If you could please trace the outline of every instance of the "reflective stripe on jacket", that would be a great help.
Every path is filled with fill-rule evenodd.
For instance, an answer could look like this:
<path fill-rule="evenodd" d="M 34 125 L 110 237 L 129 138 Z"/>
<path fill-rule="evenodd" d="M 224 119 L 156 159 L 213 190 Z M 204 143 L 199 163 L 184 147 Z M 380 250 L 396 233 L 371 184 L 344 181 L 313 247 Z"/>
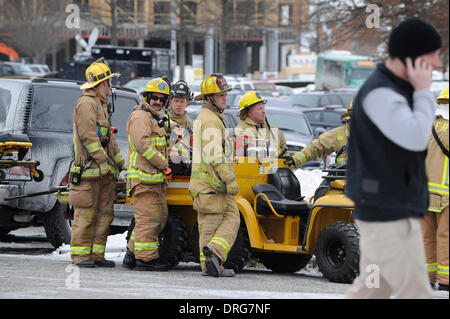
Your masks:
<path fill-rule="evenodd" d="M 107 109 L 107 100 L 99 98 L 93 88 L 85 91 L 75 105 L 73 116 L 73 136 L 74 158 L 74 163 L 78 165 L 84 164 L 84 169 L 82 175 L 82 179 L 96 179 L 100 178 L 100 173 L 99 164 L 107 161 L 110 165 L 110 170 L 113 175 L 118 176 L 124 160 L 120 152 L 120 149 L 114 136 L 110 135 L 110 140 L 105 150 L 101 143 L 110 128 L 110 118 Z"/>
<path fill-rule="evenodd" d="M 430 195 L 430 203 L 428 209 L 429 212 L 441 212 L 444 208 L 448 206 L 449 190 L 449 158 L 445 156 L 432 134 L 431 133 L 429 142 L 426 160 L 426 168 L 428 179 L 428 188 Z M 437 134 L 442 143 L 447 150 L 449 149 L 449 138 L 448 129 L 449 121 L 440 116 L 435 119 L 434 126 Z"/>
<path fill-rule="evenodd" d="M 127 123 L 128 145 L 129 160 L 127 174 L 127 191 L 129 195 L 133 187 L 141 183 L 146 184 L 153 184 L 165 182 L 164 169 L 168 166 L 165 128 L 158 125 L 159 115 L 146 103 L 142 101 L 132 112 Z"/>

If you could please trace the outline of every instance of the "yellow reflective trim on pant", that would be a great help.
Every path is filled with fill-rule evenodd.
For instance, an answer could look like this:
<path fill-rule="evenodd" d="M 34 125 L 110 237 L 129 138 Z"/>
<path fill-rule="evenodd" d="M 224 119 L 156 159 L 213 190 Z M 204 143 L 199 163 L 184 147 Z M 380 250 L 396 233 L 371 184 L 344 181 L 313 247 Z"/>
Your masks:
<path fill-rule="evenodd" d="M 449 274 L 449 266 L 445 266 L 439 265 L 437 267 L 437 271 L 438 275 L 444 275 L 448 276 Z"/>
<path fill-rule="evenodd" d="M 430 272 L 437 272 L 437 263 L 431 263 L 427 264 L 427 271 Z"/>
<path fill-rule="evenodd" d="M 91 252 L 91 247 L 83 246 L 71 246 L 71 254 L 74 255 L 81 255 L 90 254 Z"/>
<path fill-rule="evenodd" d="M 130 237 L 130 240 L 134 240 L 135 238 L 135 233 L 133 230 L 132 233 Z"/>
<path fill-rule="evenodd" d="M 224 238 L 220 237 L 213 237 L 210 242 L 213 243 L 215 243 L 223 247 L 224 250 L 226 254 L 227 255 L 230 249 L 230 247 L 228 243 Z"/>
<path fill-rule="evenodd" d="M 203 253 L 204 252 L 200 252 L 200 262 L 203 261 L 207 260 L 206 259 Z"/>
<path fill-rule="evenodd" d="M 434 193 L 438 194 L 447 195 L 449 194 L 449 186 L 444 184 L 438 184 L 429 182 L 428 185 L 428 189 L 430 193 Z"/>
<path fill-rule="evenodd" d="M 98 142 L 94 142 L 96 143 L 92 143 L 86 146 L 87 151 L 90 153 L 92 153 L 96 151 L 100 150 L 100 146 Z"/>
<path fill-rule="evenodd" d="M 93 247 L 92 252 L 95 253 L 105 253 L 105 250 L 106 246 L 104 245 L 98 245 L 94 244 Z"/>
<path fill-rule="evenodd" d="M 208 173 L 200 171 L 196 171 L 191 174 L 191 179 L 197 179 L 202 180 L 207 182 L 215 187 L 220 190 L 226 191 L 226 185 L 220 181 L 208 174 Z"/>
<path fill-rule="evenodd" d="M 158 249 L 158 242 L 135 242 L 135 251 L 143 251 L 154 250 Z"/>

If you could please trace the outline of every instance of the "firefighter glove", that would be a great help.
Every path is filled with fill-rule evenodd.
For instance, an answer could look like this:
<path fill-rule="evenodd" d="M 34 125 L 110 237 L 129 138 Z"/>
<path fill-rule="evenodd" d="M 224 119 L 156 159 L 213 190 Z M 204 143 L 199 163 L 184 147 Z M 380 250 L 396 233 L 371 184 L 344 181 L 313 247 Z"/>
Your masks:
<path fill-rule="evenodd" d="M 107 175 L 108 174 L 110 170 L 109 169 L 109 164 L 106 160 L 105 162 L 103 162 L 99 164 L 100 172 L 100 173 L 102 177 Z"/>
<path fill-rule="evenodd" d="M 237 183 L 235 179 L 226 184 L 227 194 L 232 195 L 234 196 L 238 194 L 239 190 L 238 184 Z"/>
<path fill-rule="evenodd" d="M 284 159 L 284 163 L 287 165 L 291 166 L 296 164 L 294 158 L 290 155 L 284 155 L 282 158 Z"/>

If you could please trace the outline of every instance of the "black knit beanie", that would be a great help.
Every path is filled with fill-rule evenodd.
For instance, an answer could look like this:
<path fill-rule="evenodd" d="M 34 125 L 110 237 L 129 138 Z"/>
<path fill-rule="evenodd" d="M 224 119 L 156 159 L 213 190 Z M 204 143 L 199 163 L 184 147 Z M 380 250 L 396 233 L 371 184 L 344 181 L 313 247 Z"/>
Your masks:
<path fill-rule="evenodd" d="M 429 23 L 423 20 L 416 18 L 408 18 L 396 26 L 391 32 L 388 43 L 388 48 L 390 57 L 394 58 L 396 57 L 401 59 L 405 63 L 405 57 L 411 57 L 413 62 L 418 56 L 429 53 L 441 48 L 442 44 L 441 37 L 437 30 Z"/>

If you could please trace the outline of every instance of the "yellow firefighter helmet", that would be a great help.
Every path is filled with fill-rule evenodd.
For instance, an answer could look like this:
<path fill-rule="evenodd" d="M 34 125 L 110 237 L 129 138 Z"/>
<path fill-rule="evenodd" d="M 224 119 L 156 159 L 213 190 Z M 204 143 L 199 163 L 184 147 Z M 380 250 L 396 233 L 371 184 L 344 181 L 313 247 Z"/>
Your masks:
<path fill-rule="evenodd" d="M 100 58 L 89 66 L 86 68 L 85 74 L 87 82 L 80 86 L 80 90 L 84 90 L 95 87 L 102 82 L 110 78 L 114 77 L 118 77 L 121 75 L 118 73 L 112 73 L 110 68 L 106 62 L 104 58 Z"/>
<path fill-rule="evenodd" d="M 206 95 L 223 93 L 224 92 L 230 91 L 232 89 L 228 84 L 225 78 L 220 74 L 210 74 L 212 75 L 208 76 L 202 81 L 200 89 L 201 90 L 201 94 L 195 97 L 195 100 L 200 101 L 200 100 L 204 100 Z"/>

